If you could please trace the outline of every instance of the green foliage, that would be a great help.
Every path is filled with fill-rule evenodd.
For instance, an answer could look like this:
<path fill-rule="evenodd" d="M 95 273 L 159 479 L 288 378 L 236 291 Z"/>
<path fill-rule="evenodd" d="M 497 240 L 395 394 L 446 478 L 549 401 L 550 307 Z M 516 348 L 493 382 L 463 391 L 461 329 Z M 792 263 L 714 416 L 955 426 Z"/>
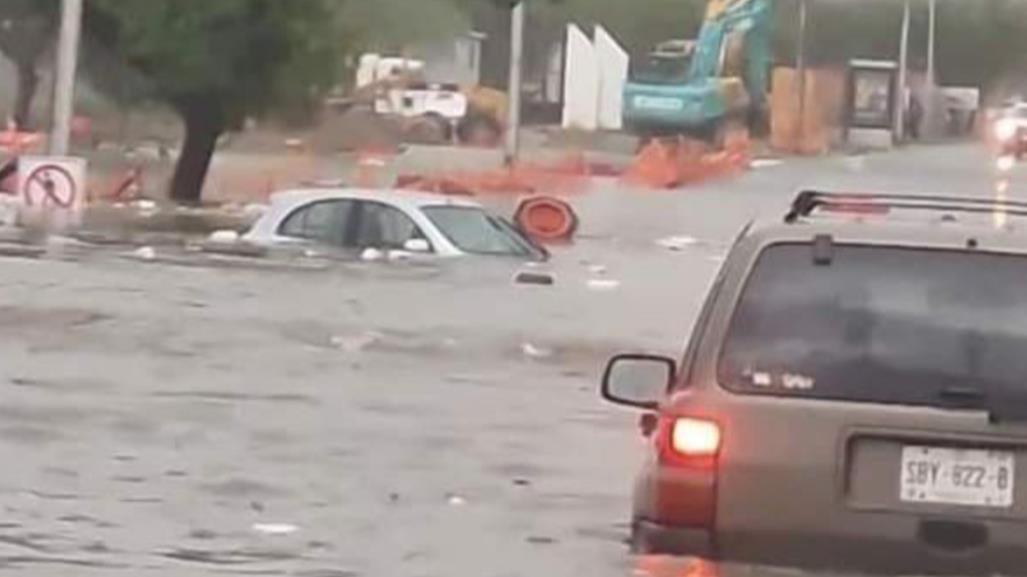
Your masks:
<path fill-rule="evenodd" d="M 389 53 L 399 53 L 407 48 L 448 39 L 470 28 L 469 4 L 463 0 L 349 0 L 339 11 L 340 20 L 361 50 Z"/>
<path fill-rule="evenodd" d="M 308 98 L 331 86 L 344 39 L 338 34 L 336 12 L 339 0 L 151 0 L 127 2 L 123 0 L 89 0 L 86 24 L 90 34 L 145 77 L 155 96 L 183 112 L 198 106 L 205 107 L 229 124 L 238 123 L 247 115 L 264 113 L 272 106 L 291 103 Z"/>
<path fill-rule="evenodd" d="M 181 116 L 187 133 L 171 185 L 171 196 L 177 200 L 191 202 L 199 201 L 218 137 L 226 130 L 240 125 L 246 117 L 263 114 L 273 109 L 293 111 L 310 105 L 333 86 L 338 57 L 344 52 L 346 37 L 340 33 L 338 12 L 343 0 L 90 0 L 87 4 L 86 28 L 91 40 L 106 49 L 143 77 L 154 98 L 169 103 Z"/>
<path fill-rule="evenodd" d="M 565 0 L 559 3 L 539 4 L 536 9 L 542 22 L 575 22 L 587 28 L 599 22 L 609 29 L 631 54 L 645 54 L 662 40 L 694 38 L 702 21 L 707 0 L 644 0 L 632 2 L 620 0 Z"/>
<path fill-rule="evenodd" d="M 59 4 L 59 0 L 0 0 L 0 51 L 15 61 L 35 61 L 52 40 L 52 34 L 56 26 Z"/>
<path fill-rule="evenodd" d="M 57 27 L 59 0 L 0 0 L 0 50 L 15 64 L 18 74 L 17 94 L 13 116 L 18 125 L 27 128 L 31 126 L 31 109 L 33 100 L 39 81 L 37 70 L 38 62 L 52 42 Z"/>

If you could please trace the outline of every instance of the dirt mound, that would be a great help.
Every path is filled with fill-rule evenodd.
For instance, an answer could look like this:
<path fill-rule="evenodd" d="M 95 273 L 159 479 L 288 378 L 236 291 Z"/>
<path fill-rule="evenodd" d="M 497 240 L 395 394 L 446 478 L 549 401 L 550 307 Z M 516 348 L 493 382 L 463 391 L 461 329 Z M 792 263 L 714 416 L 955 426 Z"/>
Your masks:
<path fill-rule="evenodd" d="M 318 127 L 311 135 L 311 144 L 315 151 L 333 153 L 373 149 L 384 150 L 396 150 L 402 142 L 403 132 L 401 125 L 394 120 L 377 115 L 370 109 L 361 107 L 354 107 L 341 112 L 326 111 Z"/>

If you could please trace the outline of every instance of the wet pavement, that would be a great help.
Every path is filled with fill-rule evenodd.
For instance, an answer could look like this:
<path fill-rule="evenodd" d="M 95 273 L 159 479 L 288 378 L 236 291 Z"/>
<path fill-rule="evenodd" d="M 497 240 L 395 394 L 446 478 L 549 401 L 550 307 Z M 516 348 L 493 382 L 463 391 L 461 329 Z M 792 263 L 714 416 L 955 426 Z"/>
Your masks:
<path fill-rule="evenodd" d="M 0 258 L 0 461 L 0 571 L 29 575 L 281 575 L 301 577 L 387 576 L 438 577 L 689 575 L 716 573 L 707 566 L 632 561 L 625 548 L 632 476 L 642 448 L 632 414 L 601 404 L 595 391 L 606 356 L 620 349 L 678 353 L 707 288 L 738 229 L 753 217 L 782 215 L 795 190 L 808 185 L 859 191 L 882 190 L 993 195 L 995 174 L 987 153 L 973 146 L 935 146 L 867 158 L 794 160 L 757 169 L 740 178 L 675 192 L 626 191 L 609 182 L 575 201 L 583 219 L 582 236 L 544 267 L 557 280 L 553 286 L 516 286 L 511 280 L 519 265 L 473 261 L 438 266 L 403 263 L 337 263 L 308 267 L 220 266 L 131 258 L 121 249 L 62 251 L 40 259 Z M 1022 168 L 1015 169 L 1006 195 L 1027 199 Z"/>

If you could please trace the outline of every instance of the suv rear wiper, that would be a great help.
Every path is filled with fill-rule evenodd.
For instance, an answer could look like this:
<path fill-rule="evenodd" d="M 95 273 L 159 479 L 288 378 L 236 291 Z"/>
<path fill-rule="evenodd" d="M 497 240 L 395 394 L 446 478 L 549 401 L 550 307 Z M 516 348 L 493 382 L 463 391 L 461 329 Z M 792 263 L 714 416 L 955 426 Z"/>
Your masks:
<path fill-rule="evenodd" d="M 980 389 L 967 387 L 949 387 L 939 391 L 938 395 L 941 400 L 961 406 L 966 406 L 969 408 L 980 408 L 982 404 L 988 400 L 988 394 L 984 391 Z"/>
<path fill-rule="evenodd" d="M 990 394 L 982 389 L 970 387 L 950 387 L 939 391 L 938 395 L 940 399 L 956 408 L 987 410 L 991 423 L 1010 422 L 1016 422 L 1027 423 L 1027 396 L 1019 396 L 1010 394 L 998 395 Z"/>

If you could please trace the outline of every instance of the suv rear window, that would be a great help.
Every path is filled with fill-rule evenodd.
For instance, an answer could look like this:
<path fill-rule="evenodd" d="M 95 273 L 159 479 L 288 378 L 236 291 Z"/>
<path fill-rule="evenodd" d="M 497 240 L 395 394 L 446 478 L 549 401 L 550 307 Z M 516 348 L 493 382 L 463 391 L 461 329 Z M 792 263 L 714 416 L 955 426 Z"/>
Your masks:
<path fill-rule="evenodd" d="M 719 364 L 719 380 L 732 392 L 894 404 L 943 405 L 949 391 L 978 391 L 990 397 L 1027 397 L 1027 257 L 966 251 L 835 245 L 830 264 L 816 264 L 812 245 L 787 244 L 768 247 L 758 259 L 732 321 Z"/>

